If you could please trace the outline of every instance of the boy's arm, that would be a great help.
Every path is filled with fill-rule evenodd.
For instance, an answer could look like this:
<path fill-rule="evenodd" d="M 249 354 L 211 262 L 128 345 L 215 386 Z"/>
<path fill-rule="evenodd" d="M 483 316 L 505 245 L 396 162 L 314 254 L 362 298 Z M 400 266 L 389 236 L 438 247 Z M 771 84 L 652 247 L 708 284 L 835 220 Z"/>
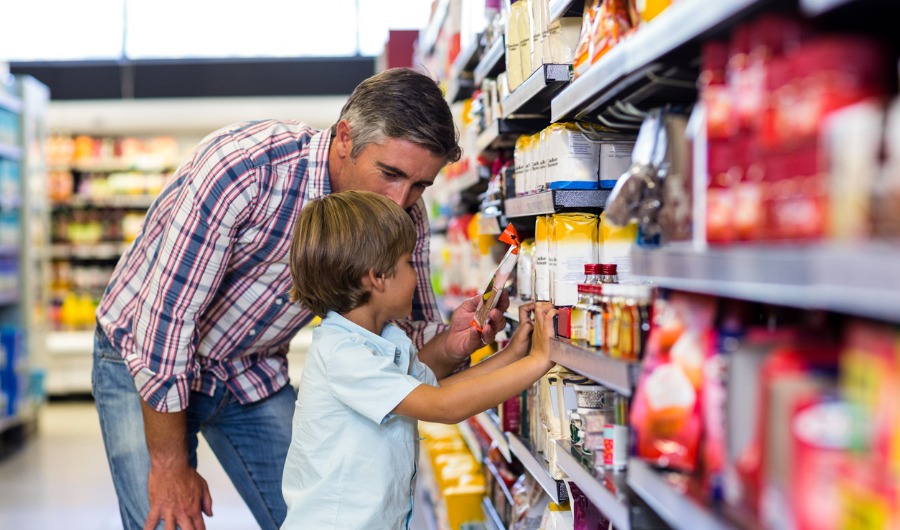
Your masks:
<path fill-rule="evenodd" d="M 497 405 L 525 390 L 546 373 L 554 365 L 549 356 L 549 336 L 547 331 L 553 329 L 552 319 L 556 312 L 551 305 L 542 303 L 535 308 L 535 324 L 532 350 L 530 355 L 510 363 L 509 356 L 503 356 L 493 363 L 486 361 L 476 372 L 442 387 L 420 385 L 404 398 L 392 412 L 396 414 L 421 420 L 448 424 L 457 423 Z"/>

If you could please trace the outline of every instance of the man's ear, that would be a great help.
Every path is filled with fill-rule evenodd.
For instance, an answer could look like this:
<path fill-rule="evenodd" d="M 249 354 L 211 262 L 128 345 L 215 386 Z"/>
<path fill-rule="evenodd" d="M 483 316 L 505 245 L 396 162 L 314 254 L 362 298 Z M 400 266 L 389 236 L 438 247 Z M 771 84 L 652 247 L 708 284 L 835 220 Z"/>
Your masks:
<path fill-rule="evenodd" d="M 349 157 L 353 147 L 350 124 L 346 120 L 340 120 L 337 126 L 337 130 L 334 142 L 335 147 L 340 158 L 345 159 Z"/>

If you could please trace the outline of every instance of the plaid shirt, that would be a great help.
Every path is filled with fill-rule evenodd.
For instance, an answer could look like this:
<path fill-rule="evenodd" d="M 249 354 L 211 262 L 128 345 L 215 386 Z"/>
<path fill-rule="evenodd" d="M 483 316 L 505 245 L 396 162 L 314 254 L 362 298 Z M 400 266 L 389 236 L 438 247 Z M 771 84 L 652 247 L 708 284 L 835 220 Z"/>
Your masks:
<path fill-rule="evenodd" d="M 143 399 L 157 411 L 174 413 L 187 407 L 191 390 L 212 395 L 216 379 L 222 380 L 242 404 L 264 399 L 289 383 L 286 356 L 291 338 L 314 317 L 311 312 L 288 299 L 291 280 L 288 260 L 293 228 L 300 209 L 310 200 L 331 193 L 328 170 L 329 130 L 319 132 L 299 122 L 269 120 L 237 124 L 209 134 L 175 173 L 149 209 L 137 238 L 120 259 L 97 312 L 98 324 L 124 358 Z M 429 227 L 422 199 L 408 211 L 418 231 L 414 259 L 418 282 L 410 320 L 397 323 L 419 347 L 445 328 L 429 280 Z"/>

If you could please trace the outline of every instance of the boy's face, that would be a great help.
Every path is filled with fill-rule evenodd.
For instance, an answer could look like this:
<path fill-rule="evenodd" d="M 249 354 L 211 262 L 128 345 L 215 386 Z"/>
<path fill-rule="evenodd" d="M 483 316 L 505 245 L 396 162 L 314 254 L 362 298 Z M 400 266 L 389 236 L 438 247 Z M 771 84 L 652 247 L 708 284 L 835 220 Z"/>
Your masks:
<path fill-rule="evenodd" d="M 411 253 L 405 253 L 397 261 L 394 275 L 385 279 L 384 304 L 388 314 L 387 319 L 403 319 L 410 316 L 412 309 L 412 301 L 417 282 L 417 273 L 413 266 Z"/>
<path fill-rule="evenodd" d="M 384 196 L 406 209 L 414 205 L 427 187 L 431 186 L 445 162 L 443 158 L 436 156 L 426 149 L 409 141 L 389 138 L 377 144 L 373 143 L 366 145 L 355 159 L 348 156 L 344 156 L 337 180 L 332 182 L 334 192 L 350 190 L 375 192 Z M 343 146 L 348 154 L 352 146 L 349 134 L 343 135 L 340 129 L 336 141 L 346 142 Z"/>

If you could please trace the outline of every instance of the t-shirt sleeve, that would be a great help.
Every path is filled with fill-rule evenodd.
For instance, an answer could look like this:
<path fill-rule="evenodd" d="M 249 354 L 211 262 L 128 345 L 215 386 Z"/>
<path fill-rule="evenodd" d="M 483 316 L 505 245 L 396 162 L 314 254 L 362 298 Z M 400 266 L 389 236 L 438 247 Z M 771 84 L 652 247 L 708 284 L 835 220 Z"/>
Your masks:
<path fill-rule="evenodd" d="M 352 344 L 333 352 L 325 359 L 328 384 L 333 395 L 348 407 L 376 423 L 380 424 L 390 419 L 392 410 L 411 392 L 422 383 L 417 377 L 403 373 L 391 358 L 377 354 L 362 344 Z"/>

